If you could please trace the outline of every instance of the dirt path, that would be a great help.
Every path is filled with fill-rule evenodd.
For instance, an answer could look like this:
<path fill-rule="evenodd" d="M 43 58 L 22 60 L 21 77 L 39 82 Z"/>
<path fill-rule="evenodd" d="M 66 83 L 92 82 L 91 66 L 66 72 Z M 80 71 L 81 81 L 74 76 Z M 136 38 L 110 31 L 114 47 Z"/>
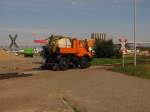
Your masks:
<path fill-rule="evenodd" d="M 72 70 L 56 72 L 50 71 L 45 71 L 42 73 L 32 75 L 34 76 L 16 78 L 10 79 L 0 80 L 0 112 L 71 112 L 73 107 L 81 111 L 79 112 L 150 112 L 150 80 L 141 79 L 107 71 L 103 69 L 95 68 L 91 68 L 84 70 Z"/>

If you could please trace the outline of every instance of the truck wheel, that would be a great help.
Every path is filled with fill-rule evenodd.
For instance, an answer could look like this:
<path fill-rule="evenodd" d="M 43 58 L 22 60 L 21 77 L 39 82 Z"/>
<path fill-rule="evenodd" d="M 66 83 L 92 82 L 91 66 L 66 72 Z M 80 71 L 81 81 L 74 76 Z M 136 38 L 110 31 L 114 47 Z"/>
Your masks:
<path fill-rule="evenodd" d="M 80 68 L 86 68 L 90 66 L 88 58 L 84 57 L 81 59 L 80 66 Z"/>
<path fill-rule="evenodd" d="M 60 65 L 56 64 L 51 68 L 55 71 L 58 71 L 59 70 L 59 66 Z"/>
<path fill-rule="evenodd" d="M 80 62 L 78 58 L 74 56 L 70 57 L 72 58 L 69 63 L 69 68 L 72 68 L 75 69 L 79 67 L 77 66 L 81 63 L 78 62 Z"/>
<path fill-rule="evenodd" d="M 69 66 L 68 63 L 67 59 L 65 58 L 61 58 L 59 64 L 60 71 L 61 70 L 67 70 Z"/>

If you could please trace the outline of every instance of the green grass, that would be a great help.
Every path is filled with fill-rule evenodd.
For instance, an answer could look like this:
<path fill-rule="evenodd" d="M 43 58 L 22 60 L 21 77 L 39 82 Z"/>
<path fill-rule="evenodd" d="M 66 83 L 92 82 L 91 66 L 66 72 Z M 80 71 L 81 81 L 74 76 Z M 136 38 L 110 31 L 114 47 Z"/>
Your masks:
<path fill-rule="evenodd" d="M 112 64 L 116 64 L 121 62 L 121 59 L 117 59 L 107 58 L 94 58 L 91 63 L 93 65 L 103 65 Z"/>
<path fill-rule="evenodd" d="M 146 78 L 150 79 L 150 64 L 147 64 L 143 65 L 139 65 L 136 67 L 135 67 L 132 65 L 128 65 L 124 67 L 125 68 L 118 66 L 120 67 L 113 67 L 111 70 L 115 72 L 118 72 L 133 76 L 141 77 L 142 78 Z"/>
<path fill-rule="evenodd" d="M 94 58 L 91 63 L 93 65 L 110 65 L 121 64 L 122 63 L 122 59 L 121 58 L 115 59 L 117 58 Z M 130 58 L 126 58 L 125 61 L 126 64 L 133 63 L 133 59 Z"/>
<path fill-rule="evenodd" d="M 122 59 L 121 58 L 115 59 L 117 58 L 94 58 L 91 62 L 92 65 L 110 65 L 121 64 L 122 63 Z M 137 56 L 137 63 L 141 64 L 142 63 L 150 63 L 150 57 Z M 129 55 L 125 56 L 125 63 L 126 65 L 131 64 L 133 64 L 134 61 L 132 60 L 134 59 L 133 56 L 127 56 Z"/>
<path fill-rule="evenodd" d="M 128 75 L 135 76 L 143 78 L 149 78 L 150 80 L 150 57 L 137 56 L 137 67 L 134 67 L 133 64 L 133 58 L 134 60 L 133 56 L 126 56 L 125 59 L 125 66 L 123 69 L 121 63 L 122 63 L 122 59 L 120 58 L 121 59 L 107 58 L 94 58 L 91 63 L 93 65 L 112 65 L 112 69 L 110 70 L 117 72 L 123 73 Z"/>

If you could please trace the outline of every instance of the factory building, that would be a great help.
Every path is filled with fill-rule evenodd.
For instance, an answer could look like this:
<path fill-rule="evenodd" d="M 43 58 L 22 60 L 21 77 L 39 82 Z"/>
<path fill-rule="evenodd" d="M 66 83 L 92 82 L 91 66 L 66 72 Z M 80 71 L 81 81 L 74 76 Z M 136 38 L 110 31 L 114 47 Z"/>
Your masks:
<path fill-rule="evenodd" d="M 91 38 L 93 39 L 100 40 L 106 40 L 106 33 L 96 32 L 95 32 L 91 34 Z"/>

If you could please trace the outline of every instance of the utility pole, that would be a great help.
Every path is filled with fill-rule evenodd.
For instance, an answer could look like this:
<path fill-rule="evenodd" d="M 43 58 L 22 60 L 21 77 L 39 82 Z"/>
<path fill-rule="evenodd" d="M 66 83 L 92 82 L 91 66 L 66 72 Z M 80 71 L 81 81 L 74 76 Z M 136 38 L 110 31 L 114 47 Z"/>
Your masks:
<path fill-rule="evenodd" d="M 133 0 L 134 12 L 134 64 L 135 68 L 137 64 L 137 60 L 136 47 L 136 0 Z"/>

